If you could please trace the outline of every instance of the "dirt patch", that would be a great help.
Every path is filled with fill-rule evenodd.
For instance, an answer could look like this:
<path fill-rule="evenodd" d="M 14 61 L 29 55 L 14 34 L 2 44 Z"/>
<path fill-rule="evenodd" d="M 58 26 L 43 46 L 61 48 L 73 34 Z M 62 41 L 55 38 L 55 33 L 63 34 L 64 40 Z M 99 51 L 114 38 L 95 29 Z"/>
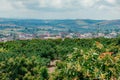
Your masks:
<path fill-rule="evenodd" d="M 51 73 L 55 71 L 56 63 L 57 62 L 61 60 L 53 60 L 49 63 L 51 64 L 48 66 L 48 72 Z"/>

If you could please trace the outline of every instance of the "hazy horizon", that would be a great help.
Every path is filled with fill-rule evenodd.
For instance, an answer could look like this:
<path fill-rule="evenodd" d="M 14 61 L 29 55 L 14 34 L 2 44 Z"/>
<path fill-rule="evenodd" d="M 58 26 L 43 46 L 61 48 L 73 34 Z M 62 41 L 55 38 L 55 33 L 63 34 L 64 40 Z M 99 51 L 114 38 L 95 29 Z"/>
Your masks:
<path fill-rule="evenodd" d="M 0 6 L 1 4 L 0 11 L 0 18 L 4 18 L 19 19 L 37 19 L 54 20 L 72 19 L 83 19 L 100 20 L 113 20 L 120 19 L 120 15 L 119 17 L 120 11 L 120 1 L 118 0 L 0 0 Z"/>
<path fill-rule="evenodd" d="M 120 20 L 120 18 L 118 19 L 86 19 L 74 18 L 65 18 L 59 19 L 61 18 L 55 19 L 49 19 L 45 18 L 47 19 L 37 18 L 14 18 L 4 17 L 0 17 L 0 19 L 8 19 L 15 20 L 13 19 L 20 20 Z"/>

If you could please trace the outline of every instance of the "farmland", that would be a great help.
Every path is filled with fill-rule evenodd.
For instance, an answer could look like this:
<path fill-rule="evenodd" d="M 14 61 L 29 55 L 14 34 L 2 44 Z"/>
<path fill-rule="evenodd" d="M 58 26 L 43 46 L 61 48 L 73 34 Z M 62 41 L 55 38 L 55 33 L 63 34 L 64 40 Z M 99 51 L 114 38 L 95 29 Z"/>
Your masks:
<path fill-rule="evenodd" d="M 113 38 L 109 39 L 105 38 L 101 38 L 83 39 L 73 39 L 65 38 L 64 40 L 62 39 L 56 39 L 54 40 L 50 39 L 42 40 L 38 39 L 26 40 L 20 40 L 4 42 L 0 42 L 0 79 L 3 80 L 91 80 L 95 79 L 102 80 L 112 80 L 116 79 L 119 80 L 120 78 L 120 38 Z M 49 69 L 51 65 L 51 61 L 55 61 L 56 59 L 56 63 L 54 65 L 54 69 L 51 73 Z"/>

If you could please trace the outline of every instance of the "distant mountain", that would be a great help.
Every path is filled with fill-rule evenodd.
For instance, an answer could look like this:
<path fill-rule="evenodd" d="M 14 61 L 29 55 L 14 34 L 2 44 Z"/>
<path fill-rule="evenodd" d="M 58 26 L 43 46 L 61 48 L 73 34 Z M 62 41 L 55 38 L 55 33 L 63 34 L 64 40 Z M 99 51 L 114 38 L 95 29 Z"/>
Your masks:
<path fill-rule="evenodd" d="M 99 30 L 103 31 L 105 30 L 109 30 L 120 29 L 120 20 L 97 20 L 83 19 L 79 19 L 71 20 L 73 19 L 59 20 L 46 20 L 30 19 L 10 19 L 0 18 L 0 29 L 15 27 L 17 28 L 18 27 L 32 28 L 36 29 L 34 28 L 46 27 L 46 26 L 48 27 L 49 26 L 53 28 L 57 28 L 61 29 L 72 30 L 74 32 L 78 32 L 82 33 L 87 32 L 94 32 L 98 30 L 99 27 Z"/>

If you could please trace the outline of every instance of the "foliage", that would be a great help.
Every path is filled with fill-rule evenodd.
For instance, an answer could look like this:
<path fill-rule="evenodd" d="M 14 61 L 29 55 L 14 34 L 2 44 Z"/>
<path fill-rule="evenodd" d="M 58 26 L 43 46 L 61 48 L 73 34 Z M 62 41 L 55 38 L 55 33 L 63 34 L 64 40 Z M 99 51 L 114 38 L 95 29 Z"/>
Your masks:
<path fill-rule="evenodd" d="M 83 80 L 104 79 L 109 80 L 115 78 L 119 80 L 120 72 L 120 38 L 106 39 L 108 38 L 102 38 L 82 39 L 71 39 L 65 38 L 67 39 L 62 39 L 50 40 L 52 39 L 44 40 L 37 39 L 29 40 L 20 40 L 4 42 L 0 42 L 0 80 L 80 80 L 78 79 Z M 51 73 L 49 73 L 47 69 L 50 64 L 51 63 L 49 62 L 54 60 L 58 60 L 60 61 L 56 63 L 56 68 L 55 72 Z"/>
<path fill-rule="evenodd" d="M 42 79 L 41 80 L 49 78 L 48 77 L 47 68 L 46 68 L 42 66 L 40 61 L 37 61 L 35 56 L 31 57 L 30 59 L 23 56 L 23 57 L 10 58 L 7 60 L 1 62 L 0 65 L 0 71 L 1 69 L 0 74 L 0 79 L 3 80 L 38 80 Z"/>
<path fill-rule="evenodd" d="M 102 53 L 100 54 L 93 51 L 95 50 L 91 49 L 90 51 L 86 52 L 80 49 L 76 48 L 75 47 L 75 51 L 72 54 L 68 55 L 68 57 L 62 62 L 57 63 L 57 68 L 54 74 L 53 75 L 53 79 L 56 80 L 95 80 L 93 79 L 102 80 L 115 80 L 113 79 L 119 80 L 120 78 L 120 54 L 115 55 L 115 56 L 110 54 L 109 56 L 110 51 L 103 54 L 106 54 L 107 55 L 99 56 L 102 54 L 104 53 Z M 101 45 L 100 42 L 99 45 Z"/>

